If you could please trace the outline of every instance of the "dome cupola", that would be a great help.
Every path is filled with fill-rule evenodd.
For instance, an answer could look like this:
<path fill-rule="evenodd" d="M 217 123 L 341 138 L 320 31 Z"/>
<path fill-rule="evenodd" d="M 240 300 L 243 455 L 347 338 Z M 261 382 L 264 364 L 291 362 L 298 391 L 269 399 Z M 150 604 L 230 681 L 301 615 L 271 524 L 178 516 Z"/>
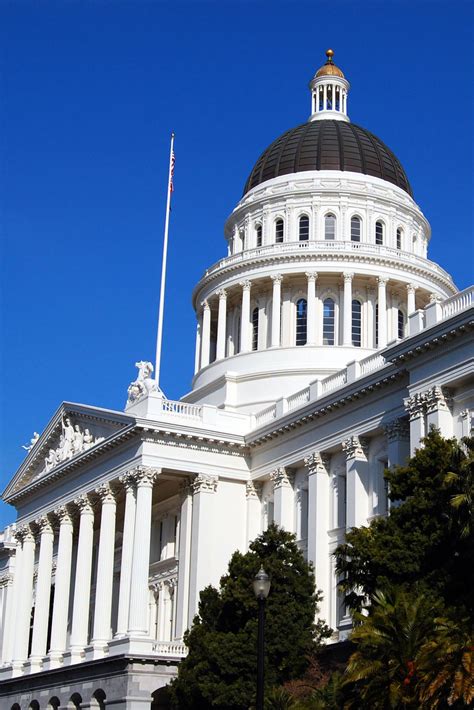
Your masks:
<path fill-rule="evenodd" d="M 312 97 L 312 104 L 310 121 L 329 119 L 344 121 L 349 121 L 347 113 L 347 96 L 349 89 L 349 83 L 345 78 L 343 73 L 335 64 L 333 60 L 334 52 L 331 48 L 326 51 L 327 60 L 325 64 L 320 68 L 317 71 L 309 85 Z"/>

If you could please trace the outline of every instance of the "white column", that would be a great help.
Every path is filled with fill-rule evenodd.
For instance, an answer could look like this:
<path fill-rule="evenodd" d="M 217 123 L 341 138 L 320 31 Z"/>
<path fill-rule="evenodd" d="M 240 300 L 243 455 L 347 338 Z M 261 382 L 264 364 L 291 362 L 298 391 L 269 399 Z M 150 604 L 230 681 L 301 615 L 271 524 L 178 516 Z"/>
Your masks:
<path fill-rule="evenodd" d="M 316 587 L 322 591 L 323 597 L 319 604 L 319 612 L 318 617 L 329 623 L 330 617 L 330 605 L 331 583 L 329 536 L 328 531 L 330 527 L 329 515 L 330 507 L 330 492 L 328 466 L 328 458 L 319 452 L 315 452 L 303 460 L 308 470 L 308 560 L 313 563 L 315 571 Z"/>
<path fill-rule="evenodd" d="M 227 309 L 227 293 L 225 289 L 218 290 L 219 301 L 218 312 L 217 339 L 216 359 L 222 359 L 225 357 L 226 335 Z"/>
<path fill-rule="evenodd" d="M 293 485 L 293 476 L 285 467 L 280 467 L 271 473 L 270 477 L 273 482 L 274 490 L 274 515 L 275 523 L 289 532 L 294 532 L 295 512 L 295 505 Z"/>
<path fill-rule="evenodd" d="M 109 483 L 99 485 L 95 492 L 101 502 L 101 516 L 97 565 L 97 574 L 95 596 L 94 616 L 92 637 L 93 657 L 99 657 L 103 655 L 107 642 L 111 637 L 111 620 L 115 542 L 116 504 L 116 496 Z"/>
<path fill-rule="evenodd" d="M 31 670 L 40 670 L 42 666 L 42 661 L 46 653 L 47 636 L 49 619 L 51 587 L 54 533 L 50 520 L 45 516 L 35 521 L 39 531 L 39 538 L 40 544 L 39 553 L 37 583 L 36 588 L 34 618 L 31 651 Z"/>
<path fill-rule="evenodd" d="M 199 594 L 210 582 L 213 577 L 213 559 L 214 541 L 216 536 L 215 517 L 215 494 L 217 490 L 218 480 L 216 476 L 205 474 L 197 474 L 192 483 L 193 499 L 192 530 L 190 584 L 188 616 L 188 622 L 190 626 L 198 608 Z"/>
<path fill-rule="evenodd" d="M 1 649 L 0 660 L 3 664 L 7 664 L 12 660 L 13 648 L 13 644 L 15 633 L 15 622 L 16 604 L 15 583 L 16 559 L 12 566 L 11 560 L 8 568 L 9 571 L 4 579 L 4 609 L 4 614 L 2 620 L 2 628 Z"/>
<path fill-rule="evenodd" d="M 324 84 L 323 91 L 323 110 L 327 110 L 327 86 L 328 85 Z"/>
<path fill-rule="evenodd" d="M 418 393 L 410 397 L 404 399 L 404 406 L 409 415 L 410 427 L 410 456 L 414 455 L 416 449 L 421 447 L 421 439 L 425 436 L 426 430 L 426 414 L 425 395 Z"/>
<path fill-rule="evenodd" d="M 317 274 L 313 272 L 309 273 L 306 273 L 307 281 L 307 345 L 316 345 L 316 284 Z"/>
<path fill-rule="evenodd" d="M 387 343 L 387 320 L 386 297 L 386 286 L 388 279 L 384 277 L 377 277 L 378 289 L 378 348 L 384 348 Z"/>
<path fill-rule="evenodd" d="M 367 446 L 367 442 L 361 437 L 353 436 L 342 443 L 342 448 L 346 455 L 346 528 L 349 530 L 354 527 L 359 527 L 366 524 L 369 511 L 369 504 Z"/>
<path fill-rule="evenodd" d="M 240 283 L 242 290 L 241 317 L 241 352 L 247 352 L 251 351 L 251 339 L 250 316 L 250 300 L 251 282 L 247 280 Z"/>
<path fill-rule="evenodd" d="M 366 291 L 367 295 L 366 302 L 366 342 L 368 348 L 375 348 L 375 333 L 374 329 L 375 325 L 375 289 L 372 287 L 367 287 Z"/>
<path fill-rule="evenodd" d="M 70 641 L 71 660 L 76 661 L 81 659 L 88 640 L 88 634 L 90 599 L 93 544 L 94 530 L 94 513 L 92 505 L 87 495 L 82 495 L 73 502 L 78 507 L 80 512 L 75 581 L 73 602 L 72 625 Z"/>
<path fill-rule="evenodd" d="M 179 534 L 178 571 L 176 625 L 176 637 L 181 640 L 188 627 L 188 615 L 190 570 L 191 538 L 192 516 L 192 494 L 189 482 L 185 481 L 181 491 L 181 502 Z"/>
<path fill-rule="evenodd" d="M 158 474 L 157 470 L 144 467 L 138 467 L 135 472 L 135 478 L 137 483 L 135 528 L 132 570 L 132 582 L 130 598 L 129 634 L 137 636 L 147 636 L 148 630 L 147 610 L 148 606 L 148 589 L 150 550 L 152 502 L 153 485 Z"/>
<path fill-rule="evenodd" d="M 281 287 L 282 277 L 280 274 L 276 274 L 271 277 L 273 282 L 272 303 L 272 320 L 271 343 L 271 347 L 280 347 L 281 329 Z"/>
<path fill-rule="evenodd" d="M 384 426 L 384 432 L 387 439 L 388 467 L 391 468 L 398 465 L 402 466 L 405 465 L 410 453 L 409 448 L 409 431 L 408 420 L 404 417 L 400 417 L 390 422 Z"/>
<path fill-rule="evenodd" d="M 201 348 L 201 340 L 202 318 L 199 316 L 196 328 L 196 333 L 195 356 L 195 362 L 194 373 L 196 374 L 200 368 Z"/>
<path fill-rule="evenodd" d="M 9 606 L 7 610 L 2 649 L 2 660 L 5 662 L 11 662 L 14 657 L 17 632 L 16 622 L 17 618 L 19 598 L 22 585 L 21 579 L 23 550 L 22 545 L 21 532 L 18 530 L 13 534 L 16 541 L 13 584 L 10 591 L 9 598 Z"/>
<path fill-rule="evenodd" d="M 203 322 L 202 331 L 201 354 L 201 368 L 205 367 L 209 364 L 210 358 L 210 346 L 211 324 L 211 313 L 208 301 L 204 301 L 202 305 L 203 309 L 202 324 Z"/>
<path fill-rule="evenodd" d="M 262 517 L 261 512 L 261 484 L 250 481 L 248 481 L 246 485 L 247 515 L 246 537 L 247 543 L 247 549 L 249 543 L 253 541 L 262 531 L 261 521 Z"/>
<path fill-rule="evenodd" d="M 353 273 L 347 272 L 343 273 L 344 282 L 343 305 L 343 346 L 352 346 L 352 285 Z"/>
<path fill-rule="evenodd" d="M 18 595 L 16 615 L 14 648 L 13 661 L 13 675 L 19 675 L 22 671 L 23 663 L 27 660 L 30 626 L 32 602 L 35 549 L 35 539 L 30 527 L 26 525 L 18 531 L 18 536 L 21 541 L 22 546 L 21 563 L 21 569 L 17 591 Z"/>
<path fill-rule="evenodd" d="M 416 310 L 415 299 L 415 295 L 416 287 L 411 284 L 407 284 L 407 317 Z"/>
<path fill-rule="evenodd" d="M 448 438 L 452 437 L 454 433 L 453 426 L 453 418 L 451 409 L 452 405 L 452 399 L 451 392 L 447 388 L 439 386 L 434 386 L 425 393 L 426 409 L 426 428 L 428 433 L 432 426 L 438 429 L 443 437 Z"/>
<path fill-rule="evenodd" d="M 55 590 L 53 607 L 49 667 L 53 668 L 59 665 L 62 659 L 62 655 L 66 649 L 67 627 L 71 578 L 71 569 L 73 534 L 73 521 L 69 511 L 64 505 L 53 512 L 59 521 L 59 534 L 55 580 Z"/>
<path fill-rule="evenodd" d="M 128 626 L 130 595 L 132 571 L 135 519 L 136 506 L 135 489 L 135 480 L 131 474 L 126 474 L 119 479 L 125 489 L 125 504 L 122 543 L 120 574 L 119 595 L 116 636 L 124 636 L 127 632 Z"/>

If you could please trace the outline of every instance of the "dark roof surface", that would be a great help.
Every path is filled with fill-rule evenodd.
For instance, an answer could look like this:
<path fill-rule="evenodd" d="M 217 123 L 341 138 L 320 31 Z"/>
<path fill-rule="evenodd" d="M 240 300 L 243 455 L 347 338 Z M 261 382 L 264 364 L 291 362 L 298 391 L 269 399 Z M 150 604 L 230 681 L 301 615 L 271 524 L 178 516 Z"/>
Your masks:
<path fill-rule="evenodd" d="M 278 138 L 265 150 L 257 161 L 246 182 L 243 194 L 259 184 L 276 177 L 293 173 L 316 170 L 332 170 L 357 172 L 380 178 L 398 186 L 412 196 L 412 190 L 404 170 L 394 153 L 378 138 L 367 130 L 352 123 L 336 120 L 318 120 L 305 123 L 288 131 Z"/>

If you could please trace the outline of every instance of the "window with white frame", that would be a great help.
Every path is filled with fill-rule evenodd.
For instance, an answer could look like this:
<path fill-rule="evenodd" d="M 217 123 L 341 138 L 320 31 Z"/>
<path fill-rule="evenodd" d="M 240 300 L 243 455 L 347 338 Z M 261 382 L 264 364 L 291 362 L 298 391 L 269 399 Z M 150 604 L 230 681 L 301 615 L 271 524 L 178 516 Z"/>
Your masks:
<path fill-rule="evenodd" d="M 251 323 L 252 321 L 252 350 L 258 350 L 258 341 L 259 319 L 259 311 L 258 307 L 255 307 L 252 312 Z"/>
<path fill-rule="evenodd" d="M 258 247 L 262 246 L 262 225 L 257 223 L 256 228 L 256 247 Z"/>
<path fill-rule="evenodd" d="M 403 339 L 405 335 L 405 317 L 403 311 L 400 309 L 398 309 L 397 314 L 397 335 L 398 339 Z"/>
<path fill-rule="evenodd" d="M 384 225 L 382 221 L 378 220 L 376 223 L 375 228 L 375 241 L 376 245 L 383 245 L 384 241 Z"/>
<path fill-rule="evenodd" d="M 309 217 L 306 215 L 302 215 L 299 220 L 299 241 L 309 241 Z"/>
<path fill-rule="evenodd" d="M 361 347 L 361 321 L 362 307 L 360 302 L 355 298 L 352 302 L 352 344 L 357 347 Z"/>
<path fill-rule="evenodd" d="M 402 230 L 401 228 L 397 228 L 396 233 L 396 248 L 400 250 L 402 249 Z"/>
<path fill-rule="evenodd" d="M 275 223 L 275 243 L 283 243 L 284 239 L 284 223 L 282 219 L 277 219 Z"/>
<path fill-rule="evenodd" d="M 331 298 L 326 298 L 323 303 L 323 345 L 334 345 L 335 323 L 335 301 Z"/>
<path fill-rule="evenodd" d="M 307 300 L 302 298 L 297 301 L 296 306 L 296 345 L 299 346 L 305 345 L 307 341 Z"/>
<path fill-rule="evenodd" d="M 353 216 L 351 219 L 351 241 L 360 242 L 361 238 L 361 219 L 357 216 Z"/>
<path fill-rule="evenodd" d="M 325 225 L 324 232 L 325 240 L 335 240 L 336 230 L 336 218 L 334 214 L 329 214 L 325 216 Z"/>

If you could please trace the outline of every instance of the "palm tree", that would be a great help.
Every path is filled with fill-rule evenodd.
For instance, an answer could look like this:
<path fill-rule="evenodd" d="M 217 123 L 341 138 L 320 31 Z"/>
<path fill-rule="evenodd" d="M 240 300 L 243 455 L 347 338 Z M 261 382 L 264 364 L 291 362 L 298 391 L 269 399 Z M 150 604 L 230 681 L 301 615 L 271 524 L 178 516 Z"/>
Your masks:
<path fill-rule="evenodd" d="M 344 707 L 377 710 L 389 710 L 393 708 L 417 709 L 421 707 L 418 698 L 418 656 L 423 645 L 434 634 L 434 606 L 432 601 L 423 594 L 410 594 L 402 590 L 394 589 L 386 592 L 375 592 L 368 615 L 357 614 L 355 618 L 359 625 L 353 631 L 351 639 L 356 645 L 357 649 L 350 657 L 345 673 L 344 684 L 348 693 L 348 699 Z"/>
<path fill-rule="evenodd" d="M 461 440 L 467 455 L 463 455 L 459 456 L 459 460 L 454 462 L 453 468 L 457 468 L 459 472 L 451 471 L 447 473 L 444 479 L 444 485 L 449 489 L 455 489 L 450 501 L 452 507 L 457 513 L 458 523 L 460 527 L 460 535 L 463 540 L 471 538 L 474 531 L 474 437 L 466 437 Z"/>

